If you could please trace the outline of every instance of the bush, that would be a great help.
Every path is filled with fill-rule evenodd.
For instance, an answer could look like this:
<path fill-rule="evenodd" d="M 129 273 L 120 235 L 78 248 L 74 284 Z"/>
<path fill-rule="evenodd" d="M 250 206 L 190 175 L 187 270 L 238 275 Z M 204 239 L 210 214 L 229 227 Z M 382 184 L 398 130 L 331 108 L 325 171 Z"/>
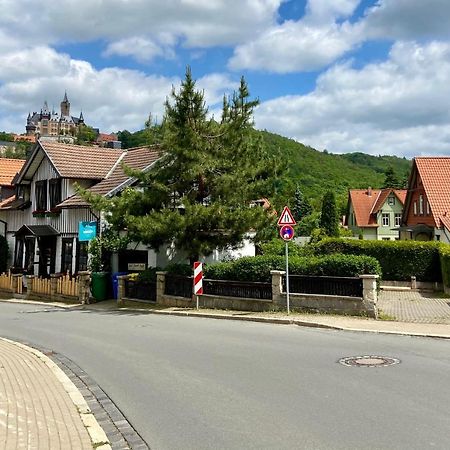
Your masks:
<path fill-rule="evenodd" d="M 155 282 L 156 280 L 156 272 L 162 270 L 158 267 L 150 267 L 145 270 L 138 273 L 137 278 L 138 281 L 151 282 Z"/>
<path fill-rule="evenodd" d="M 261 244 L 260 247 L 263 255 L 284 256 L 285 254 L 285 241 L 281 240 L 280 238 L 276 238 L 266 243 Z M 292 242 L 288 242 L 288 248 L 289 256 L 306 256 L 311 253 L 310 249 L 304 245 L 303 247 L 291 241 Z"/>
<path fill-rule="evenodd" d="M 342 254 L 365 255 L 376 258 L 380 263 L 383 273 L 383 278 L 387 280 L 400 281 L 409 281 L 411 276 L 416 276 L 418 281 L 441 281 L 441 270 L 439 256 L 440 243 L 434 242 L 400 241 L 353 240 L 342 239 L 326 239 L 313 245 L 315 255 L 322 255 L 338 253 Z"/>
<path fill-rule="evenodd" d="M 450 288 L 450 245 L 446 244 L 441 244 L 440 249 L 440 261 L 441 265 L 442 279 L 445 288 Z"/>
<path fill-rule="evenodd" d="M 295 256 L 289 259 L 289 266 L 290 274 L 297 275 L 334 276 L 349 277 L 357 276 L 361 274 L 376 274 L 382 276 L 380 265 L 376 259 L 365 256 L 343 255 L 329 255 L 320 257 L 307 257 Z M 224 262 L 206 267 L 205 274 L 205 278 L 214 279 L 259 282 L 270 282 L 271 279 L 270 270 L 285 270 L 285 258 L 281 256 L 258 256 L 256 257 L 246 257 L 230 262 Z"/>
<path fill-rule="evenodd" d="M 0 274 L 6 271 L 7 265 L 8 250 L 8 246 L 6 238 L 2 236 L 0 236 Z"/>
<path fill-rule="evenodd" d="M 172 263 L 174 264 L 170 264 L 164 269 L 163 270 L 175 275 L 186 276 L 193 276 L 193 268 L 188 264 L 176 263 Z"/>

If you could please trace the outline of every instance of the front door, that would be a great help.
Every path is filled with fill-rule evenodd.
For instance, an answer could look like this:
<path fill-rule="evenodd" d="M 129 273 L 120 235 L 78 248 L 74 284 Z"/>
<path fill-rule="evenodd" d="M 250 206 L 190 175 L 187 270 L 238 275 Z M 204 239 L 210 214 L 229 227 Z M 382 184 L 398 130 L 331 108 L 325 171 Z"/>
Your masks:
<path fill-rule="evenodd" d="M 44 236 L 39 238 L 38 247 L 39 245 L 39 277 L 49 277 L 51 273 L 55 273 L 56 249 L 56 236 Z"/>

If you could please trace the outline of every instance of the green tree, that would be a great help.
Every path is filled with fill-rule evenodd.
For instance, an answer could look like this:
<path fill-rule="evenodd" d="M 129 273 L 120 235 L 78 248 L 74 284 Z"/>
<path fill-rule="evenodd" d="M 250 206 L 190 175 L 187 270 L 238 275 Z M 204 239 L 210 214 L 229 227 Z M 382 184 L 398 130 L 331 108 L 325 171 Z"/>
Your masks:
<path fill-rule="evenodd" d="M 297 223 L 304 219 L 312 213 L 313 209 L 307 198 L 303 194 L 298 185 L 297 186 L 294 195 L 292 213 Z"/>
<path fill-rule="evenodd" d="M 95 130 L 91 127 L 86 125 L 80 125 L 80 126 L 77 132 L 76 139 L 76 143 L 80 145 L 84 145 L 92 143 L 96 140 L 97 136 L 97 134 Z"/>
<path fill-rule="evenodd" d="M 385 188 L 394 188 L 396 189 L 401 187 L 402 183 L 398 178 L 392 166 L 390 166 L 386 169 L 385 174 L 385 179 L 382 187 Z"/>
<path fill-rule="evenodd" d="M 253 129 L 253 109 L 258 104 L 258 100 L 250 100 L 246 81 L 242 79 L 238 91 L 230 98 L 224 98 L 221 123 L 208 118 L 208 111 L 202 91 L 197 90 L 189 68 L 188 67 L 179 91 L 173 89 L 165 104 L 165 115 L 162 128 L 162 156 L 151 170 L 146 173 L 130 171 L 141 183 L 142 189 L 127 189 L 121 196 L 108 201 L 97 199 L 98 206 L 109 212 L 109 222 L 116 230 L 127 228 L 130 238 L 143 243 L 157 250 L 164 244 L 173 243 L 177 249 L 185 251 L 192 262 L 216 249 L 235 247 L 241 243 L 244 235 L 251 229 L 260 230 L 273 218 L 261 207 L 250 207 L 253 201 L 272 194 L 278 172 L 277 159 L 275 155 L 270 156 Z"/>
<path fill-rule="evenodd" d="M 333 191 L 327 191 L 323 198 L 322 204 L 322 208 L 320 220 L 320 228 L 323 229 L 327 236 L 332 236 L 334 237 L 339 236 L 339 219 L 337 210 L 336 201 L 335 195 Z"/>

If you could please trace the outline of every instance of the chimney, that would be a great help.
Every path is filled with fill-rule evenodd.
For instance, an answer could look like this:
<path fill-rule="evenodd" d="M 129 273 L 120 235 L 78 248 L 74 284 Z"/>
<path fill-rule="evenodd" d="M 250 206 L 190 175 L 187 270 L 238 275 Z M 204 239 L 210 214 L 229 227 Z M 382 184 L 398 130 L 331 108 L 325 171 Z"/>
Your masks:
<path fill-rule="evenodd" d="M 370 198 L 372 195 L 372 188 L 369 186 L 367 190 L 367 194 Z"/>

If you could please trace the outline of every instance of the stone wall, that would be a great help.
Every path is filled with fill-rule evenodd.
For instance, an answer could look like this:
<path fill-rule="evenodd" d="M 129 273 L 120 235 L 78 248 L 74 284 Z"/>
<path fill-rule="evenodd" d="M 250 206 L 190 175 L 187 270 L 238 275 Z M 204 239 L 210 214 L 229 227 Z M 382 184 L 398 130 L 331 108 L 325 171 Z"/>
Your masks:
<path fill-rule="evenodd" d="M 310 294 L 290 294 L 290 309 L 296 309 L 341 314 L 364 315 L 377 318 L 377 275 L 362 275 L 363 287 L 363 297 L 352 297 Z M 198 297 L 199 308 L 222 309 L 257 312 L 270 311 L 282 311 L 287 309 L 287 294 L 282 291 L 282 278 L 286 272 L 280 271 L 272 271 L 272 299 L 268 300 L 220 296 L 203 294 Z M 158 306 L 196 308 L 196 297 L 188 298 L 165 295 L 165 272 L 157 272 L 157 299 L 156 303 Z M 119 280 L 119 291 L 118 305 L 128 305 L 134 301 L 125 297 L 125 280 L 127 276 L 121 276 Z"/>

